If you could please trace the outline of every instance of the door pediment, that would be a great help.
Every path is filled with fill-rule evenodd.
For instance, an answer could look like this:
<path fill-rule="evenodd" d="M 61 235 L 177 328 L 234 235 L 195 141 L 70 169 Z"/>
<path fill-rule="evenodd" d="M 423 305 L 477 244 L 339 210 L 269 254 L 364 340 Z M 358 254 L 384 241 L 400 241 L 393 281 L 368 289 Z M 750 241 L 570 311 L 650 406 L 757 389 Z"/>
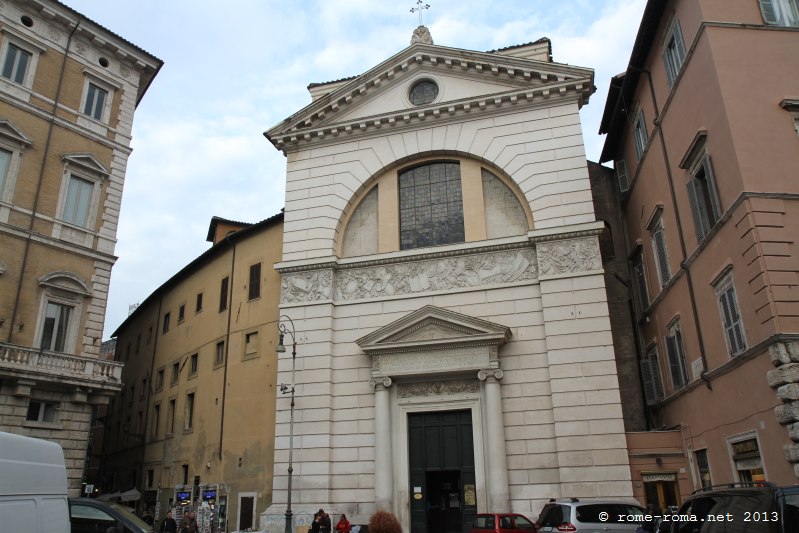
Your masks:
<path fill-rule="evenodd" d="M 362 350 L 373 357 L 373 375 L 377 377 L 384 376 L 409 376 L 436 373 L 461 373 L 490 368 L 498 368 L 498 349 L 510 339 L 511 333 L 508 327 L 449 310 L 431 306 L 426 306 L 356 341 Z"/>

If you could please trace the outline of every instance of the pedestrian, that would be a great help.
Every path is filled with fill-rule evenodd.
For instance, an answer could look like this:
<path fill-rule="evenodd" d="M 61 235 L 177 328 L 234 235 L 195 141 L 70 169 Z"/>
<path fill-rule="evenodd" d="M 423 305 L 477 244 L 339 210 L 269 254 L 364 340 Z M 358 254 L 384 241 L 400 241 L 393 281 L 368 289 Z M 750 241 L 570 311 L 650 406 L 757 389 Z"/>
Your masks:
<path fill-rule="evenodd" d="M 172 515 L 172 511 L 168 511 L 166 518 L 164 518 L 159 529 L 159 533 L 177 533 L 177 524 Z"/>
<path fill-rule="evenodd" d="M 335 527 L 336 533 L 350 533 L 351 529 L 351 525 L 347 519 L 345 514 L 341 514 L 338 522 Z"/>
<path fill-rule="evenodd" d="M 180 533 L 197 533 L 197 524 L 194 513 L 190 511 L 186 511 L 184 515 L 180 525 Z"/>
<path fill-rule="evenodd" d="M 646 507 L 645 514 L 649 519 L 643 522 L 640 527 L 641 531 L 645 533 L 654 533 L 656 530 L 657 519 L 661 514 L 659 507 L 652 503 L 649 503 Z"/>
<path fill-rule="evenodd" d="M 313 515 L 313 521 L 311 524 L 310 528 L 309 533 L 320 533 L 320 520 L 321 518 L 318 512 Z"/>
<path fill-rule="evenodd" d="M 321 508 L 318 512 L 320 519 L 320 533 L 332 533 L 332 527 L 331 520 L 328 514 Z"/>
<path fill-rule="evenodd" d="M 379 510 L 370 517 L 368 525 L 368 529 L 369 533 L 402 533 L 402 529 L 396 517 L 391 513 L 383 510 Z"/>

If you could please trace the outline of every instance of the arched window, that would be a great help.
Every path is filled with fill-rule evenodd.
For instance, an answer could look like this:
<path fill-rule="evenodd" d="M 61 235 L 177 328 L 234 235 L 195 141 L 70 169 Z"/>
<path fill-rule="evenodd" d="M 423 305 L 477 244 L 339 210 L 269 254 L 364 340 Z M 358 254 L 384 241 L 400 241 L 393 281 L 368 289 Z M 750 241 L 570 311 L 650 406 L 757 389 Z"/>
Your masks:
<path fill-rule="evenodd" d="M 400 231 L 401 250 L 437 245 L 464 242 L 463 202 L 461 188 L 460 165 L 456 162 L 437 162 L 410 168 L 399 173 Z"/>

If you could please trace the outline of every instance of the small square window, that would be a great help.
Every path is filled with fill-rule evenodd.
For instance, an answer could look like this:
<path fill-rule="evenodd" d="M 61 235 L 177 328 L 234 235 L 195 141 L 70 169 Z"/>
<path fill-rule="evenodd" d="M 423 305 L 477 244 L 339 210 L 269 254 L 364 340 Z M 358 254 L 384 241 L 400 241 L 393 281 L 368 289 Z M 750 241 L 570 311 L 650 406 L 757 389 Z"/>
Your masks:
<path fill-rule="evenodd" d="M 26 420 L 38 422 L 55 422 L 58 408 L 58 404 L 53 402 L 47 402 L 35 400 L 30 400 L 26 417 Z"/>
<path fill-rule="evenodd" d="M 245 353 L 246 355 L 257 353 L 258 349 L 258 332 L 251 332 L 245 334 Z"/>

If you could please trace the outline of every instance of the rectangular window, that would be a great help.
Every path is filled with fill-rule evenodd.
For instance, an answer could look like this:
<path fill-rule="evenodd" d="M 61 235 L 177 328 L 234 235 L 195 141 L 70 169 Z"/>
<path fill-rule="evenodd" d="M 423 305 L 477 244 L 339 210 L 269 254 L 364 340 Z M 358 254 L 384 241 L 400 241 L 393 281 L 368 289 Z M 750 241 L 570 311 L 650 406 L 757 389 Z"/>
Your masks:
<path fill-rule="evenodd" d="M 19 84 L 24 84 L 28 66 L 31 62 L 32 57 L 31 53 L 13 44 L 9 44 L 8 47 L 2 72 L 2 76 Z"/>
<path fill-rule="evenodd" d="M 182 482 L 183 486 L 188 484 L 189 470 L 189 466 L 188 464 L 184 464 L 181 468 L 182 468 L 182 478 L 183 478 Z"/>
<path fill-rule="evenodd" d="M 168 312 L 164 314 L 163 319 L 162 333 L 164 334 L 169 331 L 171 314 Z"/>
<path fill-rule="evenodd" d="M 646 355 L 641 361 L 641 368 L 645 397 L 646 405 L 655 405 L 663 399 L 664 395 L 660 368 L 658 360 L 657 347 L 653 344 L 647 351 Z"/>
<path fill-rule="evenodd" d="M 27 411 L 26 420 L 38 422 L 55 422 L 59 403 L 30 400 Z"/>
<path fill-rule="evenodd" d="M 766 481 L 757 437 L 753 437 L 747 438 L 733 442 L 729 442 L 730 449 L 737 474 L 738 482 L 747 484 L 762 483 Z"/>
<path fill-rule="evenodd" d="M 179 324 L 185 320 L 185 304 L 181 304 L 179 307 L 178 320 Z"/>
<path fill-rule="evenodd" d="M 615 168 L 620 192 L 624 193 L 628 191 L 629 187 L 629 181 L 625 161 L 622 159 L 614 162 L 614 168 Z"/>
<path fill-rule="evenodd" d="M 216 351 L 215 364 L 218 365 L 224 363 L 225 357 L 225 345 L 224 341 L 221 341 L 216 344 Z"/>
<path fill-rule="evenodd" d="M 248 299 L 250 300 L 255 299 L 260 297 L 261 269 L 261 262 L 250 266 L 249 275 L 249 290 Z"/>
<path fill-rule="evenodd" d="M 172 366 L 171 384 L 173 385 L 177 383 L 178 381 L 180 369 L 180 364 L 179 362 L 175 362 Z"/>
<path fill-rule="evenodd" d="M 190 375 L 196 374 L 198 370 L 198 354 L 196 353 L 191 355 L 190 362 Z"/>
<path fill-rule="evenodd" d="M 258 352 L 258 332 L 253 332 L 245 334 L 245 354 L 252 354 Z"/>
<path fill-rule="evenodd" d="M 662 214 L 658 214 L 656 218 L 650 225 L 650 230 L 656 265 L 661 287 L 665 286 L 670 279 L 671 275 L 663 223 Z"/>
<path fill-rule="evenodd" d="M 92 83 L 89 82 L 84 106 L 83 113 L 97 120 L 102 120 L 105 104 L 108 97 L 108 91 Z"/>
<path fill-rule="evenodd" d="M 147 487 L 149 488 L 153 488 L 154 480 L 154 470 L 150 469 L 148 469 L 147 474 Z"/>
<path fill-rule="evenodd" d="M 673 389 L 676 390 L 680 389 L 686 385 L 688 381 L 684 347 L 679 322 L 677 322 L 670 327 L 669 334 L 665 338 L 665 343 L 668 355 L 670 374 Z"/>
<path fill-rule="evenodd" d="M 0 200 L 2 200 L 4 196 L 5 187 L 6 179 L 13 155 L 10 151 L 0 148 Z"/>
<path fill-rule="evenodd" d="M 188 393 L 186 397 L 185 423 L 184 428 L 186 430 L 191 430 L 193 427 L 193 421 L 195 398 L 195 393 Z"/>
<path fill-rule="evenodd" d="M 228 291 L 229 277 L 225 277 L 221 282 L 220 286 L 220 290 L 219 311 L 221 312 L 226 310 L 228 306 Z"/>
<path fill-rule="evenodd" d="M 201 292 L 196 295 L 196 299 L 195 312 L 198 313 L 202 311 L 203 301 L 203 293 Z"/>
<path fill-rule="evenodd" d="M 157 371 L 156 380 L 156 390 L 161 390 L 163 389 L 164 381 L 164 369 L 160 369 Z"/>
<path fill-rule="evenodd" d="M 152 423 L 151 430 L 151 437 L 154 438 L 158 436 L 158 432 L 160 423 L 160 403 L 154 406 Z"/>
<path fill-rule="evenodd" d="M 400 246 L 402 250 L 445 244 L 463 242 L 465 237 L 460 168 L 459 163 L 440 162 L 415 167 L 401 172 L 398 178 L 399 185 L 400 229 Z"/>
<path fill-rule="evenodd" d="M 648 291 L 647 289 L 646 274 L 643 261 L 643 253 L 640 246 L 638 246 L 634 256 L 632 258 L 632 265 L 636 298 L 639 308 L 640 315 L 644 314 L 649 306 Z"/>
<path fill-rule="evenodd" d="M 708 458 L 706 449 L 695 451 L 695 456 L 700 483 L 702 488 L 707 488 L 712 486 L 712 482 Z"/>
<path fill-rule="evenodd" d="M 725 337 L 727 343 L 729 354 L 733 356 L 740 354 L 746 349 L 747 345 L 738 305 L 736 293 L 731 273 L 726 276 L 716 285 L 716 289 Z"/>
<path fill-rule="evenodd" d="M 709 156 L 705 154 L 692 168 L 691 177 L 687 184 L 688 195 L 698 241 L 702 240 L 710 231 L 720 217 L 721 211 Z"/>
<path fill-rule="evenodd" d="M 41 334 L 40 348 L 46 350 L 61 352 L 65 352 L 68 330 L 73 307 L 53 302 L 47 302 L 43 326 Z"/>
<path fill-rule="evenodd" d="M 174 426 L 176 410 L 176 399 L 170 399 L 168 406 L 168 412 L 167 427 L 166 429 L 168 434 L 174 434 Z"/>
<path fill-rule="evenodd" d="M 94 187 L 94 182 L 70 174 L 62 218 L 66 222 L 85 228 L 89 228 L 89 216 Z"/>
<path fill-rule="evenodd" d="M 637 161 L 640 161 L 643 156 L 645 150 L 648 143 L 648 136 L 643 110 L 639 108 L 633 128 L 633 135 L 634 147 Z"/>
<path fill-rule="evenodd" d="M 796 0 L 759 0 L 760 9 L 765 23 L 771 25 L 791 27 L 799 27 L 799 6 Z"/>
<path fill-rule="evenodd" d="M 664 46 L 663 58 L 669 87 L 672 87 L 682 67 L 685 57 L 685 49 L 680 26 L 678 21 L 675 20 L 668 33 Z"/>

